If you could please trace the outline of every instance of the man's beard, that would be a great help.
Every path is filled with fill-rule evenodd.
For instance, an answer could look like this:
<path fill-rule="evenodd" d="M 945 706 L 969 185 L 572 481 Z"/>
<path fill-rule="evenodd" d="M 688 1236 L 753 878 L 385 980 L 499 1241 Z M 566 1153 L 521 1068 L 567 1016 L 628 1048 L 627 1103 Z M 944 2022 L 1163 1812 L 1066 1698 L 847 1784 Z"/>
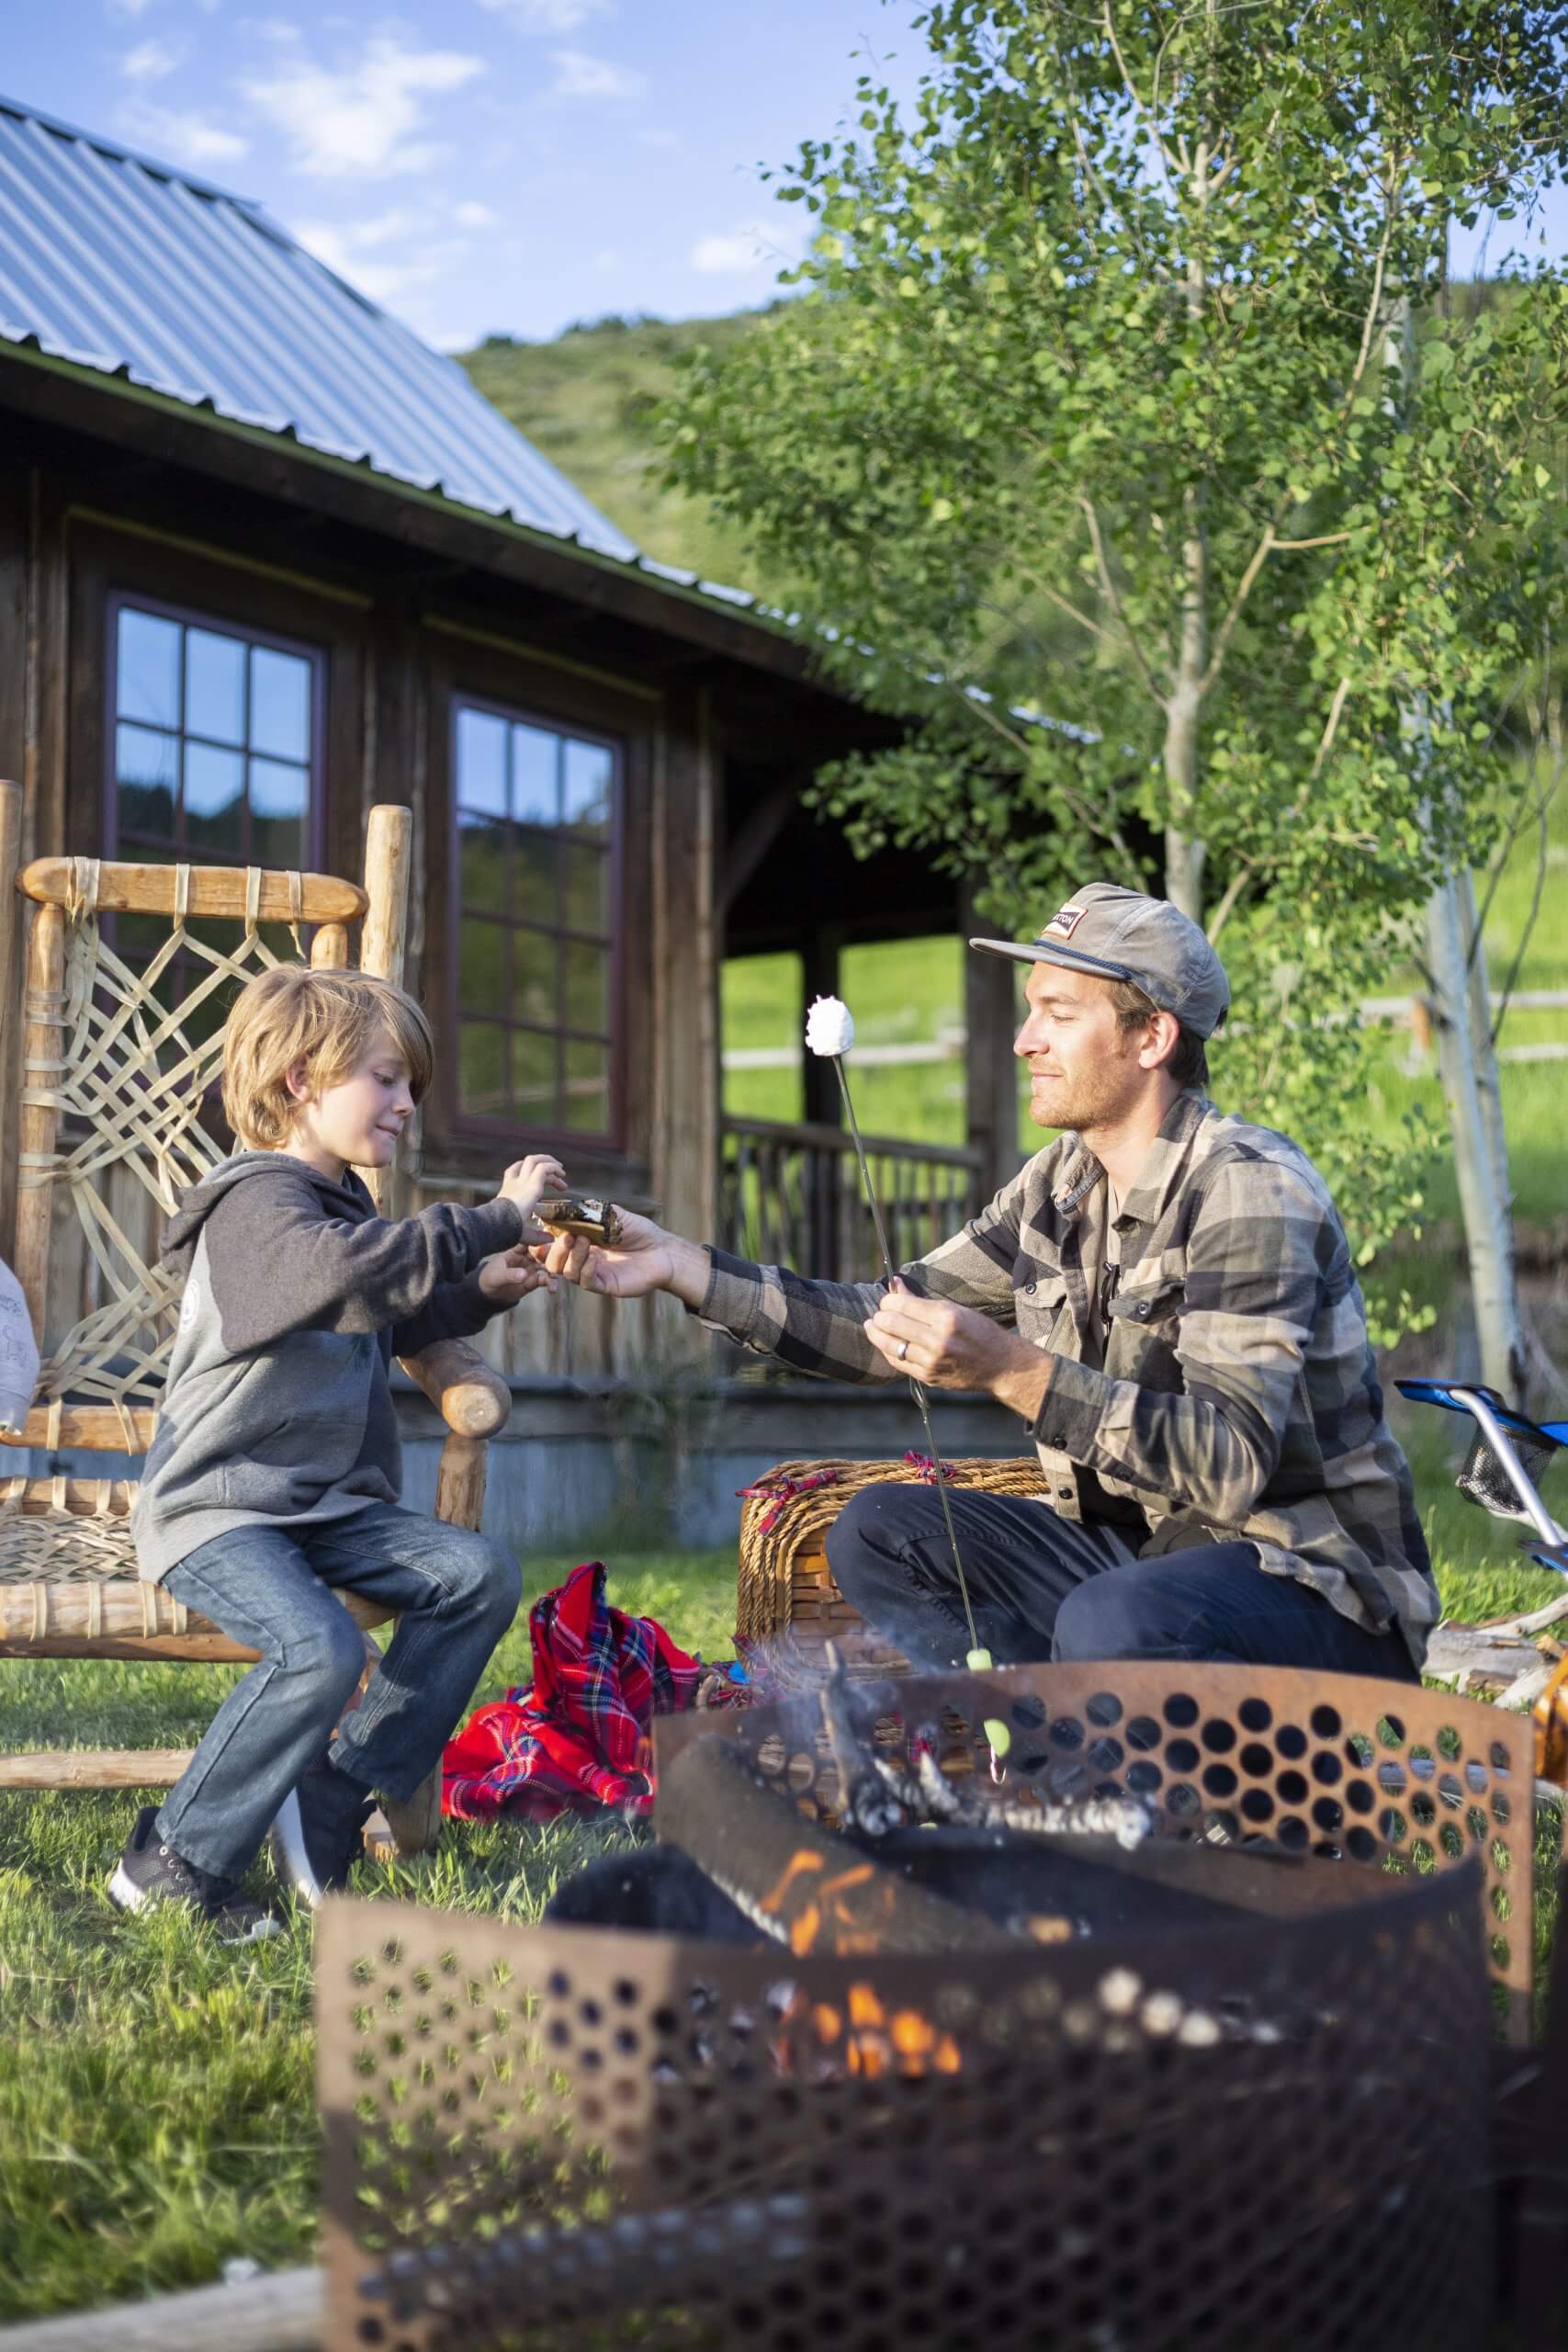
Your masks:
<path fill-rule="evenodd" d="M 1118 1047 L 1111 1055 L 1069 1081 L 1055 1080 L 1047 1105 L 1031 1092 L 1030 1117 L 1036 1125 L 1080 1133 L 1116 1124 L 1126 1114 L 1138 1091 L 1141 1074 L 1132 1055 Z"/>

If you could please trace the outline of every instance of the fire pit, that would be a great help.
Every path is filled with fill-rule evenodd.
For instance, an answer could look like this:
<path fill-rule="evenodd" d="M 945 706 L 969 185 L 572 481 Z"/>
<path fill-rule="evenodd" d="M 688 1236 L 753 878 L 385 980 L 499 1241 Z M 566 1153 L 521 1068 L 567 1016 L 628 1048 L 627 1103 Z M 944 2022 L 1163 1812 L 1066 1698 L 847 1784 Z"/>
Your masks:
<path fill-rule="evenodd" d="M 1529 1786 L 1507 1730 L 1478 1750 L 1473 1707 L 1417 1691 L 1300 1675 L 1096 1667 L 901 1682 L 890 1710 L 834 1737 L 803 1703 L 662 1727 L 658 1850 L 606 1859 L 568 1898 L 615 1925 L 518 1928 L 405 1907 L 329 1905 L 318 1944 L 333 2344 L 416 2352 L 502 2346 L 739 2346 L 774 2352 L 1219 2346 L 1472 2347 L 1490 2301 L 1489 2040 L 1483 1885 L 1529 1889 Z M 893 1817 L 936 1769 L 961 1813 L 999 1804 L 1009 1821 L 919 1828 Z M 1510 1986 L 1529 1903 L 1522 1893 L 1491 1964 Z M 1347 1869 L 1346 1856 L 1364 1826 L 1381 1869 Z M 628 1917 L 672 1917 L 701 1933 L 645 1933 Z M 998 1724 L 1008 1730 L 1003 1780 L 990 1778 Z"/>

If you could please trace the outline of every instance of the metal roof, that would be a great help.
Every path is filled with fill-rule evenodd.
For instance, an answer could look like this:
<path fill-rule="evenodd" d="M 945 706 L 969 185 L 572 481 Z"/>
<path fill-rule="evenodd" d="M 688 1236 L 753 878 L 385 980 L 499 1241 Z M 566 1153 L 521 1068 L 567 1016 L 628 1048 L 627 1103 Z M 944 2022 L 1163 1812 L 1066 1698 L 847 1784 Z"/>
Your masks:
<path fill-rule="evenodd" d="M 479 393 L 457 363 L 435 353 L 309 254 L 258 205 L 17 103 L 0 97 L 0 337 L 262 430 L 423 490 L 695 587 L 695 578 L 655 566 Z"/>

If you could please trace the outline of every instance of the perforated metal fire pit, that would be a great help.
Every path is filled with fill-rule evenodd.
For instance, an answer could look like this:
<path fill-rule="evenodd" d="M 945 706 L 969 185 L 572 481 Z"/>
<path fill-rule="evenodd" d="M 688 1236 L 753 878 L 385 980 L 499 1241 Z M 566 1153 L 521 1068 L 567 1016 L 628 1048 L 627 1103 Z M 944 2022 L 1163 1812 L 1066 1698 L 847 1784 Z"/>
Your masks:
<path fill-rule="evenodd" d="M 1175 1930 L 918 1958 L 875 1951 L 838 1958 L 593 1928 L 520 1928 L 417 1909 L 340 1903 L 322 1913 L 318 1951 L 332 2346 L 476 2352 L 492 2345 L 747 2346 L 761 2352 L 946 2352 L 955 2346 L 1122 2352 L 1296 2346 L 1467 2352 L 1481 2339 L 1491 2286 L 1488 2112 L 1490 2018 L 1481 1899 L 1504 1763 L 1474 1760 L 1461 1737 L 1457 1756 L 1431 1755 L 1434 1804 L 1452 1764 L 1462 1853 L 1424 1874 L 1301 1865 L 1340 1884 L 1346 1899 Z M 1016 1789 L 1152 1766 L 1156 1801 L 1198 1789 L 1197 1814 L 1166 1811 L 1166 1829 L 1202 1824 L 1212 1768 L 1241 1838 L 1243 1789 L 1268 1788 L 1275 1822 L 1304 1818 L 1311 1846 L 1388 1808 L 1377 1758 L 1425 1765 L 1407 1722 L 1362 1768 L 1357 1727 L 1288 1703 L 1320 1678 L 1271 1676 L 1269 1724 L 1238 1720 L 1250 1686 L 1173 1688 L 1155 1668 L 1100 1668 L 1080 1692 L 1004 1676 L 948 1709 L 950 1762 L 987 1753 L 969 1719 L 1022 1707 L 1010 1770 Z M 725 1734 L 809 1792 L 826 1796 L 819 1757 L 761 1709 Z M 1316 1790 L 1342 1807 L 1333 1830 L 1312 1819 Z M 908 1715 L 925 1717 L 933 1694 L 908 1684 Z M 1375 1792 L 1369 1815 L 1348 1792 L 1361 1777 Z"/>

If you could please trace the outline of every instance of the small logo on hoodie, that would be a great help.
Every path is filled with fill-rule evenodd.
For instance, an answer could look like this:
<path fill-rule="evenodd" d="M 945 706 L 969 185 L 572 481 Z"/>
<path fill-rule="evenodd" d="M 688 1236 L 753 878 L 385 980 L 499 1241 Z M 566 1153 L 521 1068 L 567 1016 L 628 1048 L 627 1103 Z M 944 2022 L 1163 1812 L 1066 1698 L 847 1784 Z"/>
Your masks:
<path fill-rule="evenodd" d="M 186 1333 L 194 1327 L 200 1310 L 200 1299 L 198 1287 L 195 1281 L 187 1281 L 182 1299 L 178 1317 L 178 1329 L 181 1334 Z"/>

